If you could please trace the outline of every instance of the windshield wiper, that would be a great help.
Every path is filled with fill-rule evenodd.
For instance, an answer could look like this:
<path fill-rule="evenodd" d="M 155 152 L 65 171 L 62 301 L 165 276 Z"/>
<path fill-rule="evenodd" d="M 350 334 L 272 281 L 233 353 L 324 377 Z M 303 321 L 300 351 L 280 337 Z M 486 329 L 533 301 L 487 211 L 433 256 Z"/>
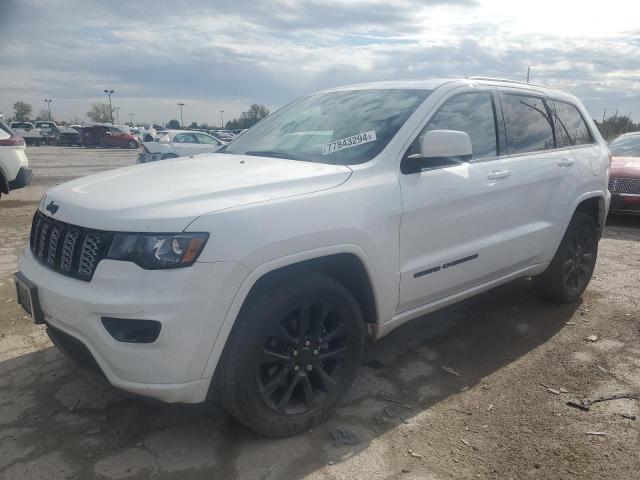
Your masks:
<path fill-rule="evenodd" d="M 257 151 L 248 151 L 244 152 L 245 155 L 258 156 L 277 158 L 289 159 L 296 160 L 306 160 L 303 158 L 290 153 L 274 151 L 266 150 L 259 150 Z"/>

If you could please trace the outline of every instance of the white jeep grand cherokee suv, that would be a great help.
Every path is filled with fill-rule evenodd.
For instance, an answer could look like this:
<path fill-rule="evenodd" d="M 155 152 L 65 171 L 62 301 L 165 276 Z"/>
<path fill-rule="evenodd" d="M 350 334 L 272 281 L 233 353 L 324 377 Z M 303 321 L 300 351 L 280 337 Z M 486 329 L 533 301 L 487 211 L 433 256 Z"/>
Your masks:
<path fill-rule="evenodd" d="M 576 301 L 590 281 L 609 202 L 607 183 L 610 153 L 585 109 L 575 97 L 542 87 L 490 79 L 376 83 L 336 88 L 301 98 L 263 120 L 219 153 L 134 166 L 94 175 L 54 187 L 43 198 L 34 217 L 30 242 L 20 256 L 16 281 L 19 300 L 38 323 L 46 323 L 53 341 L 76 357 L 94 362 L 114 386 L 170 402 L 202 402 L 215 393 L 237 419 L 256 431 L 274 437 L 304 431 L 334 410 L 356 376 L 366 334 L 377 339 L 409 320 L 514 279 L 530 276 L 542 297 L 561 302 Z"/>

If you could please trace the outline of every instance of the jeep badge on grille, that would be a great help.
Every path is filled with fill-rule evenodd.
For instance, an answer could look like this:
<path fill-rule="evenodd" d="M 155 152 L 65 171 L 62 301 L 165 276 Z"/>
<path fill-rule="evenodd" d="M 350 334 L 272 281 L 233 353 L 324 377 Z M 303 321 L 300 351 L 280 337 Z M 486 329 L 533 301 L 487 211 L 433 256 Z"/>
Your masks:
<path fill-rule="evenodd" d="M 53 215 L 58 211 L 59 207 L 59 205 L 55 204 L 54 201 L 52 201 L 46 206 L 46 210 L 50 212 Z"/>

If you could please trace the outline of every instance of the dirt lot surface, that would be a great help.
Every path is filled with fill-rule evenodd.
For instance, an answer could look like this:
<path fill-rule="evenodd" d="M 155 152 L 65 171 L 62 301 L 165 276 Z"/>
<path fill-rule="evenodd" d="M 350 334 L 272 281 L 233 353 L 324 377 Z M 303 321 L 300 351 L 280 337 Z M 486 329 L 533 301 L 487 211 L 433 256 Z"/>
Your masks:
<path fill-rule="evenodd" d="M 640 391 L 640 219 L 611 218 L 602 241 L 595 277 L 580 304 L 561 306 L 540 302 L 527 280 L 520 280 L 408 324 L 369 348 L 364 364 L 345 404 L 334 417 L 306 434 L 283 440 L 264 439 L 248 431 L 215 406 L 169 405 L 116 390 L 98 375 L 78 367 L 52 347 L 42 327 L 34 326 L 17 306 L 12 278 L 16 255 L 26 242 L 32 214 L 45 189 L 69 179 L 135 162 L 135 152 L 120 150 L 87 150 L 79 148 L 34 147 L 27 150 L 36 176 L 33 185 L 0 199 L 0 479 L 130 478 L 239 479 L 477 479 L 640 479 L 640 403 L 630 398 L 597 403 L 587 412 L 566 406 L 569 400 Z"/>

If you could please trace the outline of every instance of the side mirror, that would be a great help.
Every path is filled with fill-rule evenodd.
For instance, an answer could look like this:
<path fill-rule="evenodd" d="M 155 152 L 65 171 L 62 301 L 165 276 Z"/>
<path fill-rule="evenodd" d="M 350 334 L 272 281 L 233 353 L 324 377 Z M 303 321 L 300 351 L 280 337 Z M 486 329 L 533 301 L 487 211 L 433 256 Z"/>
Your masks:
<path fill-rule="evenodd" d="M 420 153 L 411 155 L 405 158 L 406 167 L 402 169 L 404 173 L 416 173 L 421 171 L 426 168 L 439 166 L 450 165 L 457 163 L 469 162 L 472 158 L 473 151 L 470 137 L 466 132 L 451 130 L 433 130 L 428 132 L 421 138 L 420 145 Z"/>

